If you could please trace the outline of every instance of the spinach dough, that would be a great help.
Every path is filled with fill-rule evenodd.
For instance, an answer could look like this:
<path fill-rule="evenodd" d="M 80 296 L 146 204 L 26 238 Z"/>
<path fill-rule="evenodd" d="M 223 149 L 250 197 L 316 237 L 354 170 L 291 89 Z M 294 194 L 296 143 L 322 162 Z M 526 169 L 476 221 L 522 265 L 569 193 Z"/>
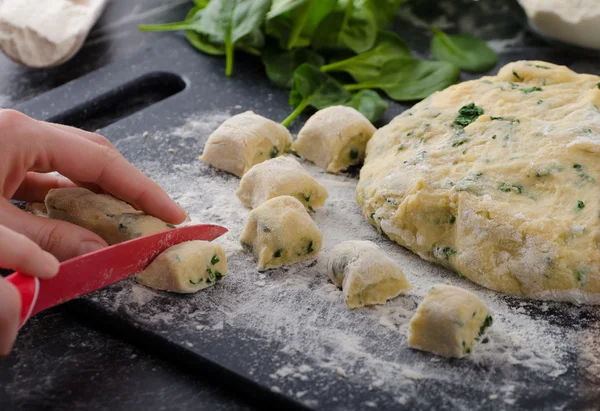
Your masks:
<path fill-rule="evenodd" d="M 413 251 L 423 258 L 443 265 L 490 289 L 528 298 L 600 304 L 600 223 L 599 219 L 600 145 L 600 76 L 578 74 L 565 67 L 539 61 L 518 61 L 503 67 L 496 76 L 461 83 L 434 94 L 394 119 L 390 124 L 378 130 L 368 143 L 365 164 L 361 171 L 356 195 L 366 219 L 393 240 Z"/>
<path fill-rule="evenodd" d="M 327 270 L 329 277 L 335 285 L 343 290 L 344 300 L 348 308 L 356 308 L 374 304 L 384 304 L 387 300 L 395 297 L 402 292 L 412 288 L 401 269 L 381 248 L 371 241 L 359 241 L 354 240 L 341 243 L 331 250 L 328 257 Z"/>
<path fill-rule="evenodd" d="M 46 197 L 45 202 L 49 218 L 63 220 L 85 228 L 95 233 L 101 237 L 110 245 L 115 244 L 143 236 L 175 228 L 175 226 L 164 222 L 158 218 L 145 214 L 126 203 L 109 195 L 92 193 L 92 191 L 82 188 L 64 188 L 50 190 Z"/>
<path fill-rule="evenodd" d="M 206 241 L 189 241 L 169 248 L 154 259 L 146 269 L 136 275 L 136 280 L 142 284 L 157 289 L 180 293 L 193 293 L 205 288 L 212 286 L 225 277 L 227 272 L 227 262 L 225 252 L 219 245 Z"/>
<path fill-rule="evenodd" d="M 429 293 L 418 307 L 416 312 L 409 324 L 409 330 L 408 343 L 410 347 L 417 349 L 431 352 L 446 357 L 461 358 L 471 353 L 476 344 L 482 339 L 486 329 L 492 325 L 493 319 L 487 306 L 474 294 L 458 287 L 443 284 L 439 284 L 432 287 Z"/>

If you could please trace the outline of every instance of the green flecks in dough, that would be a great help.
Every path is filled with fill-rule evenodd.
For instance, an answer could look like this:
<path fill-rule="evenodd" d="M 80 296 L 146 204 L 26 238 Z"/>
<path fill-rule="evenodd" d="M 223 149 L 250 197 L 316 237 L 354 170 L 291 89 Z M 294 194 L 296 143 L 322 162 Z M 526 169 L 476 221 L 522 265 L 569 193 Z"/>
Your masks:
<path fill-rule="evenodd" d="M 402 151 L 404 149 L 404 145 L 403 143 L 399 145 L 398 150 L 398 151 Z"/>
<path fill-rule="evenodd" d="M 308 208 L 310 212 L 315 213 L 315 211 L 312 206 L 309 205 Z"/>
<path fill-rule="evenodd" d="M 415 132 L 411 131 L 406 134 L 408 137 L 409 137 L 413 135 L 414 133 Z"/>
<path fill-rule="evenodd" d="M 306 194 L 304 195 L 303 196 L 306 203 L 309 203 L 311 199 L 311 195 L 313 194 L 308 194 L 307 196 Z"/>
<path fill-rule="evenodd" d="M 513 192 L 519 194 L 521 194 L 523 190 L 523 186 L 519 185 L 511 184 L 507 183 L 503 183 L 499 186 L 499 190 L 505 192 Z"/>
<path fill-rule="evenodd" d="M 166 224 L 168 228 L 175 229 L 176 227 L 175 225 L 171 224 Z"/>
<path fill-rule="evenodd" d="M 375 212 L 374 212 L 370 214 L 370 218 L 374 220 L 375 220 Z"/>
<path fill-rule="evenodd" d="M 587 174 L 583 171 L 583 166 L 579 164 L 575 163 L 573 166 L 573 167 L 577 172 L 579 177 L 583 180 L 593 183 L 596 181 L 595 179 Z"/>
<path fill-rule="evenodd" d="M 262 231 L 265 232 L 271 232 L 271 229 L 265 225 L 262 225 Z"/>
<path fill-rule="evenodd" d="M 462 138 L 458 140 L 457 140 L 452 143 L 452 147 L 458 147 L 469 141 L 469 139 L 467 138 Z"/>
<path fill-rule="evenodd" d="M 209 284 L 215 281 L 216 280 L 216 276 L 215 274 L 210 267 L 207 267 L 206 272 L 208 275 L 207 283 Z"/>
<path fill-rule="evenodd" d="M 270 158 L 273 158 L 277 157 L 280 151 L 278 147 L 276 146 L 274 146 L 270 153 Z"/>
<path fill-rule="evenodd" d="M 578 283 L 582 286 L 583 286 L 586 280 L 588 269 L 587 267 L 583 267 L 575 270 L 575 277 Z"/>
<path fill-rule="evenodd" d="M 457 251 L 449 247 L 446 247 L 442 249 L 442 252 L 448 257 L 452 255 L 458 254 L 457 253 Z"/>
<path fill-rule="evenodd" d="M 279 248 L 281 249 L 277 249 L 273 255 L 274 258 L 280 258 L 282 256 L 283 250 L 283 249 Z"/>
<path fill-rule="evenodd" d="M 215 265 L 220 262 L 220 259 L 219 259 L 217 254 L 216 254 L 212 257 L 211 262 L 212 263 L 210 264 Z"/>
<path fill-rule="evenodd" d="M 458 126 L 463 128 L 467 126 L 476 120 L 480 115 L 484 114 L 484 110 L 480 107 L 476 106 L 473 102 L 469 104 L 464 106 L 459 109 L 459 114 L 454 121 L 454 124 Z"/>
<path fill-rule="evenodd" d="M 216 281 L 220 281 L 224 276 L 219 271 L 215 271 L 214 273 Z"/>
<path fill-rule="evenodd" d="M 106 214 L 106 216 L 110 218 L 114 218 L 116 216 L 113 214 Z"/>
<path fill-rule="evenodd" d="M 594 132 L 590 129 L 588 128 L 586 128 L 582 130 L 584 134 L 588 135 L 593 133 Z"/>
<path fill-rule="evenodd" d="M 309 254 L 313 252 L 314 252 L 313 243 L 313 242 L 314 241 L 310 240 L 307 246 L 307 254 Z"/>
<path fill-rule="evenodd" d="M 456 220 L 456 217 L 453 215 L 452 215 L 449 220 L 449 222 L 448 220 L 449 224 L 454 224 Z"/>
<path fill-rule="evenodd" d="M 486 329 L 490 327 L 493 323 L 493 318 L 491 315 L 487 315 L 485 319 L 480 328 L 478 335 L 479 336 L 481 337 L 484 333 Z"/>
<path fill-rule="evenodd" d="M 497 135 L 493 135 L 492 138 L 492 139 L 496 139 L 497 137 Z"/>
<path fill-rule="evenodd" d="M 597 88 L 600 89 L 600 82 L 598 83 L 597 84 Z"/>
<path fill-rule="evenodd" d="M 118 230 L 120 232 L 125 232 L 127 231 L 127 227 L 121 223 L 119 223 Z"/>
<path fill-rule="evenodd" d="M 193 285 L 197 285 L 200 281 L 199 281 L 196 283 L 190 279 L 189 278 L 189 283 Z"/>
<path fill-rule="evenodd" d="M 545 101 L 543 100 L 541 100 L 541 99 L 537 101 L 537 104 L 540 105 Z"/>
<path fill-rule="evenodd" d="M 359 150 L 356 148 L 351 148 L 349 154 L 350 161 L 351 160 L 355 160 L 358 158 L 359 154 Z"/>
<path fill-rule="evenodd" d="M 550 70 L 551 68 L 547 66 L 539 65 L 536 64 L 535 67 L 542 69 Z"/>
<path fill-rule="evenodd" d="M 248 243 L 242 242 L 241 244 L 243 249 L 248 252 L 252 252 L 253 251 L 253 247 L 252 245 Z"/>
<path fill-rule="evenodd" d="M 181 260 L 179 256 L 177 255 L 179 254 L 175 254 L 174 253 L 173 258 L 176 260 L 174 261 L 181 262 Z"/>
<path fill-rule="evenodd" d="M 534 86 L 534 87 L 529 88 L 525 89 L 521 89 L 522 92 L 526 94 L 529 94 L 533 92 L 539 91 L 543 91 L 543 89 L 539 87 Z"/>
<path fill-rule="evenodd" d="M 583 201 L 579 200 L 578 199 L 577 204 L 574 209 L 575 211 L 579 211 L 585 207 L 585 205 Z"/>
<path fill-rule="evenodd" d="M 286 151 L 286 152 L 293 155 L 298 158 L 302 158 L 301 157 L 295 150 L 290 150 L 292 149 Z"/>
<path fill-rule="evenodd" d="M 512 73 L 515 78 L 519 81 L 523 81 L 523 78 L 515 71 L 512 72 Z"/>

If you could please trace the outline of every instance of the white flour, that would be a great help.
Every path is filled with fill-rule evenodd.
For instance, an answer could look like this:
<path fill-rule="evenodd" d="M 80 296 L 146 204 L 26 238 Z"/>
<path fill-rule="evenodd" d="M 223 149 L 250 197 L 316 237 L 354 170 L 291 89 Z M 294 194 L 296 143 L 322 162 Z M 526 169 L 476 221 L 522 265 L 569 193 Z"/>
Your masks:
<path fill-rule="evenodd" d="M 286 393 L 311 406 L 319 406 L 315 391 L 326 392 L 327 386 L 293 392 L 291 382 L 311 380 L 320 375 L 332 381 L 340 379 L 391 395 L 400 406 L 415 399 L 419 384 L 440 382 L 449 387 L 464 386 L 463 390 L 477 389 L 486 404 L 510 406 L 520 396 L 527 395 L 538 377 L 557 387 L 578 383 L 561 377 L 578 357 L 581 367 L 576 371 L 592 378 L 600 372 L 600 349 L 594 348 L 594 341 L 600 333 L 597 326 L 583 330 L 577 326 L 580 317 L 594 312 L 594 308 L 580 308 L 565 304 L 522 301 L 483 289 L 438 266 L 428 263 L 384 238 L 363 217 L 354 197 L 357 178 L 347 175 L 329 175 L 310 163 L 302 164 L 330 192 L 325 208 L 317 209 L 314 219 L 324 234 L 324 248 L 317 262 L 302 263 L 258 274 L 252 257 L 242 252 L 238 239 L 249 212 L 234 195 L 240 179 L 208 167 L 197 159 L 202 149 L 200 142 L 231 113 L 211 113 L 188 119 L 184 124 L 170 131 L 131 136 L 115 144 L 127 157 L 136 152 L 135 164 L 165 188 L 190 213 L 191 223 L 215 223 L 225 225 L 231 232 L 217 240 L 227 251 L 229 274 L 220 284 L 191 296 L 182 296 L 150 290 L 131 281 L 122 283 L 120 291 L 108 289 L 95 294 L 93 298 L 109 309 L 130 315 L 139 322 L 158 331 L 174 328 L 185 331 L 187 337 L 179 342 L 202 352 L 202 348 L 189 336 L 232 328 L 246 330 L 266 339 L 281 343 L 280 353 L 310 359 L 307 363 L 290 364 L 288 355 L 275 369 L 265 370 L 273 390 Z M 486 302 L 494 314 L 494 324 L 488 333 L 489 342 L 478 346 L 471 355 L 460 361 L 451 361 L 408 349 L 406 339 L 408 322 L 430 286 L 440 282 L 448 282 L 474 292 Z M 401 265 L 414 288 L 408 295 L 402 295 L 384 305 L 350 311 L 346 308 L 340 291 L 329 281 L 324 268 L 324 254 L 339 243 L 349 239 L 373 240 Z M 455 409 L 469 409 L 473 403 L 466 398 L 456 397 L 450 401 Z M 188 164 L 178 164 L 178 153 L 192 153 L 194 160 Z M 151 160 L 150 149 L 161 152 L 161 162 Z M 258 360 L 256 368 L 247 370 L 252 376 L 263 371 Z M 379 404 L 372 398 L 362 408 Z M 336 392 L 331 392 L 331 401 L 337 401 Z"/>

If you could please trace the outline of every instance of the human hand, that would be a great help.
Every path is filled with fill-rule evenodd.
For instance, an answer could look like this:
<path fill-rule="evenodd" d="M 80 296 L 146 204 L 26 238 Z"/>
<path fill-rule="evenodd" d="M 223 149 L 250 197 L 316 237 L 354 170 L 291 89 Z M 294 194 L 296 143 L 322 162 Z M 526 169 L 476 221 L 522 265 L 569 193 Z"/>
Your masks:
<path fill-rule="evenodd" d="M 49 189 L 82 186 L 97 192 L 104 191 L 129 203 L 147 213 L 170 223 L 177 224 L 185 220 L 186 214 L 160 187 L 132 165 L 103 136 L 66 126 L 38 121 L 16 111 L 0 109 L 0 267 L 13 269 L 42 278 L 49 278 L 57 274 L 60 261 L 97 250 L 108 245 L 98 235 L 67 222 L 36 216 L 19 209 L 10 203 L 10 199 L 42 203 Z M 20 300 L 16 289 L 4 279 L 0 279 L 0 355 L 7 355 L 15 339 L 20 307 Z M 48 174 L 55 171 L 65 177 Z"/>

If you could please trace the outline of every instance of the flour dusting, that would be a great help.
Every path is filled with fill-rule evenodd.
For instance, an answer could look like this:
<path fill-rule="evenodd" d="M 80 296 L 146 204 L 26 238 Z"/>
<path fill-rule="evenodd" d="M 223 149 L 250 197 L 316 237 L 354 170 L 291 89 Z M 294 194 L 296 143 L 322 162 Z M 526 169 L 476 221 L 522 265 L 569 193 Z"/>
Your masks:
<path fill-rule="evenodd" d="M 225 225 L 230 231 L 217 241 L 227 252 L 229 273 L 223 281 L 194 295 L 184 296 L 151 290 L 128 280 L 93 294 L 90 298 L 108 310 L 127 316 L 155 332 L 163 333 L 189 349 L 203 354 L 211 348 L 202 342 L 204 338 L 218 339 L 221 334 L 230 331 L 250 345 L 273 343 L 268 355 L 247 351 L 248 363 L 244 371 L 270 389 L 293 397 L 309 406 L 322 407 L 345 403 L 346 395 L 333 390 L 341 384 L 366 393 L 355 400 L 356 408 L 383 407 L 384 401 L 427 408 L 437 397 L 447 395 L 454 409 L 472 409 L 474 397 L 459 395 L 455 392 L 472 392 L 480 406 L 516 403 L 516 399 L 529 393 L 529 385 L 542 381 L 549 386 L 571 391 L 578 383 L 564 374 L 582 373 L 595 384 L 600 371 L 600 349 L 593 344 L 600 334 L 599 326 L 588 326 L 597 320 L 594 307 L 577 307 L 569 304 L 526 301 L 504 296 L 478 286 L 443 268 L 423 260 L 380 235 L 364 218 L 354 196 L 357 177 L 350 174 L 330 175 L 308 162 L 302 164 L 330 193 L 325 207 L 316 210 L 313 218 L 324 234 L 323 250 L 317 259 L 258 274 L 253 257 L 244 253 L 238 241 L 249 211 L 235 196 L 239 178 L 211 168 L 198 160 L 207 137 L 231 113 L 216 112 L 192 117 L 175 129 L 130 136 L 116 143 L 116 147 L 163 187 L 189 212 L 191 224 L 212 223 Z M 448 360 L 410 349 L 406 341 L 407 324 L 432 284 L 447 282 L 473 292 L 486 302 L 495 317 L 484 343 L 476 347 L 472 354 L 461 360 Z M 350 239 L 375 241 L 402 267 L 414 288 L 383 305 L 352 310 L 346 308 L 341 293 L 328 279 L 324 264 L 325 254 L 339 243 Z M 431 387 L 431 393 L 423 394 L 423 386 Z"/>

